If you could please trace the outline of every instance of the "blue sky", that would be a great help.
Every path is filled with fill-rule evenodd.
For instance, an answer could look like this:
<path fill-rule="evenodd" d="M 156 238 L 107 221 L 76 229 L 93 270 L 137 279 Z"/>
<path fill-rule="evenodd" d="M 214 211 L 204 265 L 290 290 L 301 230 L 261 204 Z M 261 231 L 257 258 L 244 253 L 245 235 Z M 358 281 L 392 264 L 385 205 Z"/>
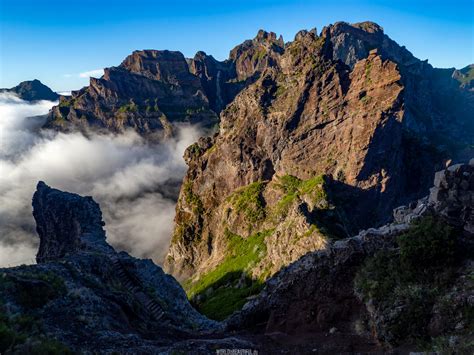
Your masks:
<path fill-rule="evenodd" d="M 472 0 L 451 1 L 423 0 L 372 1 L 364 0 L 312 1 L 252 0 L 218 1 L 204 0 L 196 1 L 94 0 L 68 1 L 44 0 L 0 0 L 0 87 L 11 87 L 21 81 L 36 78 L 58 91 L 76 89 L 88 84 L 88 76 L 79 74 L 120 64 L 124 57 L 136 49 L 164 49 L 179 50 L 191 58 L 197 50 L 203 50 L 219 59 L 226 59 L 231 48 L 246 39 L 253 38 L 260 28 L 282 34 L 286 42 L 292 39 L 298 30 L 316 27 L 320 31 L 323 26 L 338 21 L 355 22 L 369 20 L 379 23 L 390 37 L 406 47 L 419 59 L 427 59 L 436 67 L 461 67 L 474 62 L 474 6 Z"/>

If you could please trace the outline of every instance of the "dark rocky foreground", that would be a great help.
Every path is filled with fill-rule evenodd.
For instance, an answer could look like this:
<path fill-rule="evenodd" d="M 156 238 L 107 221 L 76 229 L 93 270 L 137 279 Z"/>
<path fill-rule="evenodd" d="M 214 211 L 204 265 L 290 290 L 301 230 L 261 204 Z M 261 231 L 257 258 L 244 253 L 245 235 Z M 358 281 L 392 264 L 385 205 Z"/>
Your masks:
<path fill-rule="evenodd" d="M 73 351 L 109 353 L 158 353 L 172 349 L 207 349 L 220 343 L 222 347 L 245 346 L 242 341 L 231 339 L 222 339 L 208 342 L 200 341 L 191 347 L 187 340 L 201 337 L 205 334 L 218 332 L 222 326 L 216 322 L 206 319 L 191 307 L 180 285 L 151 261 L 136 259 L 124 252 L 118 253 L 107 243 L 100 208 L 91 197 L 85 197 L 52 189 L 41 181 L 33 198 L 34 211 L 40 243 L 37 259 L 38 264 L 2 270 L 0 283 L 1 295 L 2 318 L 10 328 L 9 332 L 0 327 L 2 352 L 33 353 L 49 347 L 61 349 L 58 344 L 50 344 L 42 339 L 55 339 Z"/>
<path fill-rule="evenodd" d="M 473 278 L 474 178 L 474 161 L 469 165 L 456 165 L 436 174 L 435 184 L 428 197 L 394 211 L 395 222 L 377 229 L 369 229 L 354 237 L 331 243 L 322 251 L 307 254 L 268 280 L 261 294 L 224 322 L 211 321 L 193 309 L 180 285 L 151 261 L 137 259 L 124 252 L 117 253 L 106 241 L 100 209 L 92 198 L 55 190 L 40 181 L 33 198 L 34 215 L 40 242 L 36 265 L 24 266 L 1 270 L 0 287 L 0 350 L 4 353 L 64 353 L 68 352 L 136 354 L 215 353 L 217 349 L 252 349 L 264 354 L 285 353 L 295 354 L 318 353 L 326 354 L 359 352 L 370 353 L 386 351 L 401 353 L 422 348 L 471 351 L 473 338 L 474 282 Z M 413 273 L 413 279 L 393 280 L 390 275 L 379 275 L 371 267 L 373 260 L 390 252 L 391 273 L 397 272 L 398 259 L 418 262 L 417 266 L 430 274 L 438 274 L 440 279 L 417 273 L 417 268 L 401 270 L 407 274 Z M 380 294 L 376 282 L 392 282 L 394 296 Z M 437 293 L 427 296 L 422 292 L 434 289 Z M 418 229 L 422 223 L 428 223 L 428 230 Z"/>
<path fill-rule="evenodd" d="M 8 89 L 0 89 L 0 93 L 4 92 L 7 93 L 11 93 L 16 95 L 20 98 L 27 101 L 32 101 L 45 100 L 54 101 L 59 99 L 59 95 L 51 90 L 50 88 L 40 82 L 40 81 L 36 79 L 31 81 L 25 81 L 12 88 Z"/>

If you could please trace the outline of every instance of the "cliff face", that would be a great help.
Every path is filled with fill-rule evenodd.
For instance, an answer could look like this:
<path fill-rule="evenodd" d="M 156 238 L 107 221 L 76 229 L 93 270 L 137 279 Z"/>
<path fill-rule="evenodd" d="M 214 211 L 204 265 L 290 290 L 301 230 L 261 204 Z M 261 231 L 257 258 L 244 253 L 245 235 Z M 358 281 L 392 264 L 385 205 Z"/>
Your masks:
<path fill-rule="evenodd" d="M 40 82 L 40 81 L 36 79 L 31 81 L 25 81 L 12 88 L 8 89 L 0 89 L 0 93 L 4 92 L 16 94 L 20 98 L 27 101 L 47 100 L 52 101 L 58 100 L 59 96 L 58 94 L 54 92 L 48 87 Z"/>
<path fill-rule="evenodd" d="M 371 23 L 350 24 L 338 23 L 323 29 L 319 37 L 315 30 L 299 32 L 294 41 L 282 46 L 273 34 L 260 33 L 253 41 L 246 42 L 231 52 L 243 59 L 242 50 L 265 41 L 265 62 L 243 61 L 236 77 L 248 80 L 250 71 L 258 72 L 250 82 L 221 113 L 220 131 L 214 137 L 203 139 L 187 149 L 185 156 L 189 168 L 182 187 L 176 210 L 176 226 L 165 267 L 175 275 L 188 281 L 188 291 L 203 307 L 207 306 L 204 290 L 210 294 L 223 285 L 241 285 L 240 279 L 250 278 L 252 286 L 309 251 L 324 248 L 330 240 L 350 235 L 362 228 L 382 223 L 388 219 L 392 208 L 427 193 L 435 170 L 442 167 L 447 159 L 461 159 L 472 155 L 474 125 L 471 114 L 474 102 L 469 91 L 461 88 L 449 73 L 435 69 L 389 39 L 378 25 Z M 231 250 L 236 243 L 255 245 L 259 252 L 243 262 Z"/>

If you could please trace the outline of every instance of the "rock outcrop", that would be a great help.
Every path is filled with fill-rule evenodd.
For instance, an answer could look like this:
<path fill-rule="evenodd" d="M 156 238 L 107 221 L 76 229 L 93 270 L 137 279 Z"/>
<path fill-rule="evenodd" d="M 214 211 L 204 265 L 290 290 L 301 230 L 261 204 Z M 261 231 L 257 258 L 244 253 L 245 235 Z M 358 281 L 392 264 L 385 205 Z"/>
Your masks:
<path fill-rule="evenodd" d="M 321 353 L 401 351 L 418 351 L 423 349 L 472 353 L 474 283 L 472 279 L 474 260 L 473 255 L 474 160 L 468 165 L 456 165 L 436 174 L 435 184 L 429 196 L 394 211 L 395 222 L 376 229 L 365 230 L 354 237 L 327 243 L 320 251 L 309 253 L 280 271 L 266 282 L 263 291 L 224 323 L 214 322 L 201 315 L 192 308 L 178 283 L 150 260 L 136 259 L 123 252 L 118 253 L 107 244 L 100 209 L 92 198 L 55 190 L 40 181 L 33 199 L 34 211 L 40 242 L 37 265 L 23 266 L 0 270 L 0 351 L 7 353 L 137 353 L 170 354 L 178 352 L 202 354 L 238 349 L 266 354 L 284 352 L 307 354 L 316 350 Z M 258 244 L 239 244 L 234 235 L 232 241 L 240 247 L 236 252 L 247 257 L 259 252 Z M 303 185 L 293 192 L 301 199 L 311 198 L 300 191 L 309 186 Z M 238 293 L 249 280 L 242 278 L 239 287 L 231 291 Z"/>
<path fill-rule="evenodd" d="M 473 258 L 473 246 L 472 213 L 474 209 L 474 160 L 470 164 L 456 165 L 436 174 L 435 184 L 429 196 L 409 205 L 394 209 L 394 222 L 379 228 L 365 230 L 354 237 L 330 243 L 324 250 L 309 253 L 282 270 L 266 282 L 265 289 L 226 322 L 230 329 L 246 328 L 254 324 L 260 324 L 262 333 L 278 333 L 280 337 L 305 334 L 315 337 L 337 333 L 343 338 L 350 338 L 357 335 L 367 337 L 386 346 L 396 346 L 413 342 L 415 337 L 433 346 L 432 350 L 468 352 L 472 349 L 474 297 L 474 284 L 472 280 Z M 397 269 L 395 260 L 401 256 L 402 262 L 409 253 L 416 255 L 417 269 Z M 443 224 L 450 225 L 443 232 L 450 231 L 448 236 L 431 227 Z M 384 279 L 371 280 L 378 268 L 385 271 Z M 427 220 L 438 220 L 424 231 L 420 226 Z M 401 277 L 394 286 L 390 284 L 390 274 Z M 429 266 L 428 255 L 435 255 L 434 265 Z M 456 260 L 443 260 L 444 256 L 454 256 Z M 406 276 L 412 274 L 414 278 L 403 279 L 399 272 Z M 385 293 L 381 299 L 377 294 L 385 288 Z M 445 247 L 450 247 L 456 253 L 451 255 Z M 405 349 L 416 349 L 417 345 L 412 344 Z M 439 233 L 440 239 L 428 239 Z M 374 260 L 383 260 L 384 264 L 376 264 Z M 436 275 L 427 275 L 430 271 Z"/>
<path fill-rule="evenodd" d="M 39 80 L 36 79 L 31 81 L 25 81 L 12 88 L 8 89 L 0 89 L 0 93 L 4 92 L 11 93 L 16 95 L 20 98 L 27 101 L 31 101 L 46 100 L 53 101 L 58 100 L 59 96 L 58 94 L 54 92 L 47 86 L 41 83 Z"/>
<path fill-rule="evenodd" d="M 203 285 L 203 280 L 214 280 L 213 275 L 228 271 L 234 277 L 230 283 L 237 285 L 241 274 L 251 278 L 257 283 L 310 251 L 325 247 L 328 241 L 356 234 L 362 229 L 387 223 L 393 208 L 427 194 L 434 172 L 444 167 L 448 160 L 464 160 L 473 156 L 474 123 L 472 119 L 474 100 L 469 90 L 463 89 L 448 71 L 435 69 L 425 61 L 420 61 L 385 35 L 382 28 L 374 23 L 365 22 L 356 24 L 338 23 L 324 28 L 318 37 L 316 30 L 299 32 L 294 41 L 284 44 L 273 34 L 262 32 L 253 40 L 245 42 L 232 51 L 238 80 L 251 80 L 221 113 L 220 131 L 211 138 L 202 139 L 187 149 L 185 156 L 189 168 L 182 187 L 176 210 L 176 225 L 165 267 L 177 277 L 188 281 L 190 295 L 200 294 L 199 303 L 205 308 L 204 289 L 211 296 L 216 285 Z M 228 270 L 225 266 L 230 259 L 233 240 L 238 237 L 241 242 L 261 241 L 260 254 L 238 270 Z M 255 236 L 264 233 L 266 237 L 262 240 Z M 199 286 L 202 292 L 197 292 L 193 285 Z"/>
<path fill-rule="evenodd" d="M 112 247 L 106 243 L 106 236 L 103 227 L 102 214 L 98 204 L 90 197 L 84 197 L 50 188 L 41 180 L 33 197 L 33 215 L 36 221 L 36 226 L 40 241 L 36 262 L 41 263 L 63 258 L 67 255 L 75 254 L 80 251 L 99 252 L 106 254 L 115 253 Z"/>

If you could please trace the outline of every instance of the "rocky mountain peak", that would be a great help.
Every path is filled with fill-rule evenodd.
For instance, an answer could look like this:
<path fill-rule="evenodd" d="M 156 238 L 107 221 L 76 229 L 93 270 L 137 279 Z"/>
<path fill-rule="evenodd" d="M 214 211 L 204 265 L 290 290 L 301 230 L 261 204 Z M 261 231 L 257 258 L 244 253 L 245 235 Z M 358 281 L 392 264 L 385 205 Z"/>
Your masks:
<path fill-rule="evenodd" d="M 474 64 L 471 64 L 459 70 L 454 70 L 452 74 L 452 78 L 458 81 L 461 85 L 461 87 L 465 88 L 472 91 L 474 90 Z"/>
<path fill-rule="evenodd" d="M 136 73 L 147 77 L 154 80 L 158 80 L 166 83 L 179 84 L 186 81 L 196 81 L 196 78 L 190 75 L 186 60 L 183 54 L 177 51 L 159 50 L 138 50 L 127 56 L 120 66 L 133 73 Z"/>
<path fill-rule="evenodd" d="M 373 22 L 367 21 L 353 24 L 343 22 L 338 22 L 323 28 L 321 35 L 325 38 L 329 40 L 332 45 L 333 57 L 335 60 L 339 59 L 352 68 L 357 61 L 366 58 L 371 49 L 378 48 L 381 54 L 386 58 L 400 64 L 412 64 L 419 61 L 404 47 L 402 47 L 385 35 L 382 27 Z"/>
<path fill-rule="evenodd" d="M 331 240 L 355 234 L 362 229 L 387 223 L 393 208 L 422 196 L 428 192 L 434 172 L 443 166 L 448 158 L 458 161 L 471 154 L 474 128 L 469 110 L 473 103 L 447 71 L 449 86 L 438 80 L 439 74 L 428 64 L 417 59 L 383 33 L 383 29 L 370 21 L 351 25 L 341 22 L 324 28 L 320 36 L 314 31 L 302 31 L 283 48 L 264 45 L 255 39 L 246 41 L 232 50 L 230 62 L 237 72 L 232 81 L 246 84 L 220 114 L 220 130 L 212 139 L 200 140 L 185 151 L 185 158 L 189 168 L 178 199 L 175 220 L 176 224 L 165 267 L 177 277 L 187 280 L 188 293 L 202 310 L 221 296 L 215 286 L 209 283 L 211 276 L 227 267 L 234 256 L 232 246 L 236 243 L 258 243 L 259 252 L 253 260 L 224 280 L 231 288 L 241 284 L 240 277 L 258 280 L 266 278 L 310 251 L 324 249 Z M 260 37 L 274 40 L 275 36 L 260 33 Z M 442 93 L 456 99 L 448 102 Z"/>
<path fill-rule="evenodd" d="M 363 22 L 355 23 L 350 26 L 357 28 L 358 28 L 366 32 L 371 33 L 382 33 L 382 35 L 384 31 L 382 27 L 376 23 L 369 21 L 365 21 Z"/>
<path fill-rule="evenodd" d="M 237 80 L 243 81 L 249 79 L 251 83 L 257 76 L 265 70 L 265 68 L 275 66 L 278 61 L 278 57 L 284 52 L 284 44 L 282 36 L 278 40 L 274 32 L 267 32 L 260 29 L 256 36 L 253 40 L 247 40 L 230 51 L 229 59 L 235 63 L 235 65 L 237 76 Z"/>
<path fill-rule="evenodd" d="M 301 40 L 308 35 L 310 35 L 314 38 L 318 37 L 317 30 L 318 29 L 314 28 L 310 30 L 301 30 L 297 32 L 294 39 L 295 41 L 299 41 Z"/>
<path fill-rule="evenodd" d="M 44 85 L 41 81 L 35 79 L 31 81 L 25 81 L 12 88 L 8 89 L 0 89 L 0 92 L 9 92 L 14 94 L 24 100 L 29 101 L 45 100 L 54 101 L 58 99 L 59 95 L 51 90 L 48 86 Z"/>
<path fill-rule="evenodd" d="M 90 197 L 83 197 L 76 194 L 64 192 L 51 188 L 40 180 L 33 198 L 33 215 L 36 221 L 37 229 L 40 240 L 40 244 L 36 259 L 38 263 L 46 262 L 64 257 L 65 255 L 83 250 L 93 250 L 107 253 L 114 252 L 112 248 L 105 242 L 106 236 L 103 226 L 102 214 L 99 205 Z"/>
<path fill-rule="evenodd" d="M 255 42 L 272 45 L 273 44 L 277 44 L 279 47 L 283 48 L 284 46 L 283 37 L 280 35 L 278 39 L 276 33 L 272 32 L 268 32 L 262 29 L 260 29 L 254 39 Z"/>

